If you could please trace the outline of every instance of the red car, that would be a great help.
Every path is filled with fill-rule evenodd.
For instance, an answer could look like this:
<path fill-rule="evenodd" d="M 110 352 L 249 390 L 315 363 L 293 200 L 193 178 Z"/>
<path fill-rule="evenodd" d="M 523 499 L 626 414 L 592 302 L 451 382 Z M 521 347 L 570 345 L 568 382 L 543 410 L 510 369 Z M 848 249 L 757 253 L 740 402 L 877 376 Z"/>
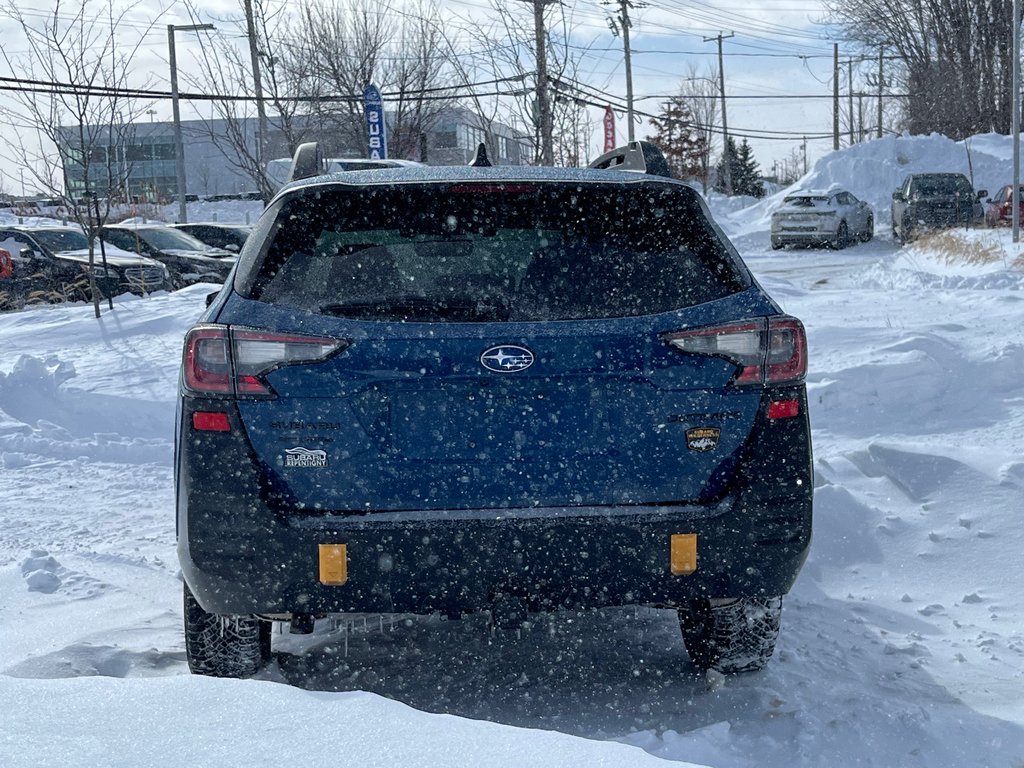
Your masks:
<path fill-rule="evenodd" d="M 986 200 L 985 220 L 987 225 L 991 227 L 1000 226 L 1010 226 L 1012 217 L 1012 184 L 1007 184 L 1000 188 L 995 196 Z M 1024 198 L 1019 201 L 1021 206 L 1020 221 L 1024 224 Z M 1020 188 L 1024 193 L 1024 184 Z"/>

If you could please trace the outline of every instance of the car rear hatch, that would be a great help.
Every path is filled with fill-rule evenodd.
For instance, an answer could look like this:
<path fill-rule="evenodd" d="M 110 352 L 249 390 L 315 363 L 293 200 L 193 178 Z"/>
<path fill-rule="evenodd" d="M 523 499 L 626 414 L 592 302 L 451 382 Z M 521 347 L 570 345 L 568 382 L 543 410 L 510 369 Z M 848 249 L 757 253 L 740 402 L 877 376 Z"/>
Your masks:
<path fill-rule="evenodd" d="M 778 312 L 735 262 L 691 197 L 640 189 L 578 191 L 526 185 L 519 191 L 504 189 L 484 206 L 489 187 L 448 195 L 438 212 L 446 232 L 414 213 L 431 204 L 411 191 L 345 192 L 319 205 L 328 209 L 302 223 L 309 231 L 278 239 L 254 274 L 249 298 L 234 293 L 221 310 L 213 333 L 231 334 L 230 354 L 242 423 L 275 491 L 296 508 L 330 511 L 485 509 L 674 503 L 713 499 L 723 493 L 758 409 L 770 327 L 766 317 Z M 654 201 L 664 205 L 663 216 L 607 230 L 609 208 L 634 212 Z M 649 234 L 652 223 L 673 229 L 670 247 Z M 379 219 L 351 218 L 374 202 Z M 586 216 L 565 214 L 572 195 Z M 558 238 L 586 226 L 586 237 Z M 686 213 L 686 242 L 676 222 Z"/>

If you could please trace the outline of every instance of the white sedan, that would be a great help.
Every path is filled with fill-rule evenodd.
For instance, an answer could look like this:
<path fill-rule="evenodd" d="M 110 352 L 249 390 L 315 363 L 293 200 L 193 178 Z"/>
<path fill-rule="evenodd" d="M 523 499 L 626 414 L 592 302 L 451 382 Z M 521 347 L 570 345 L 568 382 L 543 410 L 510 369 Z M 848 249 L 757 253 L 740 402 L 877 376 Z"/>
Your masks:
<path fill-rule="evenodd" d="M 771 244 L 773 249 L 780 249 L 787 245 L 826 246 L 841 249 L 854 242 L 866 242 L 872 239 L 874 232 L 874 218 L 871 206 L 845 190 L 830 189 L 826 191 L 811 190 L 798 192 L 785 197 L 782 206 L 771 214 Z"/>

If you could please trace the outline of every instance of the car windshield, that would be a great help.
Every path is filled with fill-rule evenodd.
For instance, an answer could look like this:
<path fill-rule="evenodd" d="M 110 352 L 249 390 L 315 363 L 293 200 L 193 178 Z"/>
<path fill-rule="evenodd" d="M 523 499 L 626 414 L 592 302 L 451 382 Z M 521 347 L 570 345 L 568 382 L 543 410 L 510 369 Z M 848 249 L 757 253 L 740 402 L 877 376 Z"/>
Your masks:
<path fill-rule="evenodd" d="M 973 196 L 973 189 L 968 180 L 961 176 L 930 176 L 913 179 L 911 186 L 912 193 L 925 196 L 936 195 L 950 195 Z"/>
<path fill-rule="evenodd" d="M 133 234 L 137 233 L 138 237 L 142 239 L 149 245 L 158 250 L 180 250 L 203 251 L 210 250 L 208 246 L 193 236 L 181 231 L 169 228 L 149 228 L 134 230 L 130 230 Z"/>
<path fill-rule="evenodd" d="M 831 198 L 828 196 L 821 196 L 796 195 L 784 197 L 784 204 L 793 207 L 804 207 L 808 208 L 823 207 L 827 207 Z"/>
<path fill-rule="evenodd" d="M 45 248 L 53 252 L 62 252 L 87 249 L 89 244 L 86 236 L 81 231 L 70 229 L 53 229 L 51 230 L 37 230 L 31 233 Z"/>
<path fill-rule="evenodd" d="M 468 321 L 578 319 L 652 314 L 695 305 L 739 291 L 745 284 L 727 249 L 692 197 L 670 189 L 540 186 L 514 189 L 466 184 L 439 195 L 436 187 L 315 192 L 290 200 L 278 215 L 278 230 L 257 278 L 253 296 L 267 302 L 360 319 Z"/>

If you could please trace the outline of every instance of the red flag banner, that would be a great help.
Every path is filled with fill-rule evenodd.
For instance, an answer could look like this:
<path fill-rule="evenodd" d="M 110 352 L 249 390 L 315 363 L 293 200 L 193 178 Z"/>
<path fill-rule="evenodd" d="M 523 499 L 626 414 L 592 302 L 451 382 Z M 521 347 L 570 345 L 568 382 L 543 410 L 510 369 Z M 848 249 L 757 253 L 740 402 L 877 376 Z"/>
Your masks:
<path fill-rule="evenodd" d="M 615 117 L 613 112 L 611 106 L 606 106 L 603 124 L 604 126 L 604 152 L 612 151 L 616 145 Z"/>

